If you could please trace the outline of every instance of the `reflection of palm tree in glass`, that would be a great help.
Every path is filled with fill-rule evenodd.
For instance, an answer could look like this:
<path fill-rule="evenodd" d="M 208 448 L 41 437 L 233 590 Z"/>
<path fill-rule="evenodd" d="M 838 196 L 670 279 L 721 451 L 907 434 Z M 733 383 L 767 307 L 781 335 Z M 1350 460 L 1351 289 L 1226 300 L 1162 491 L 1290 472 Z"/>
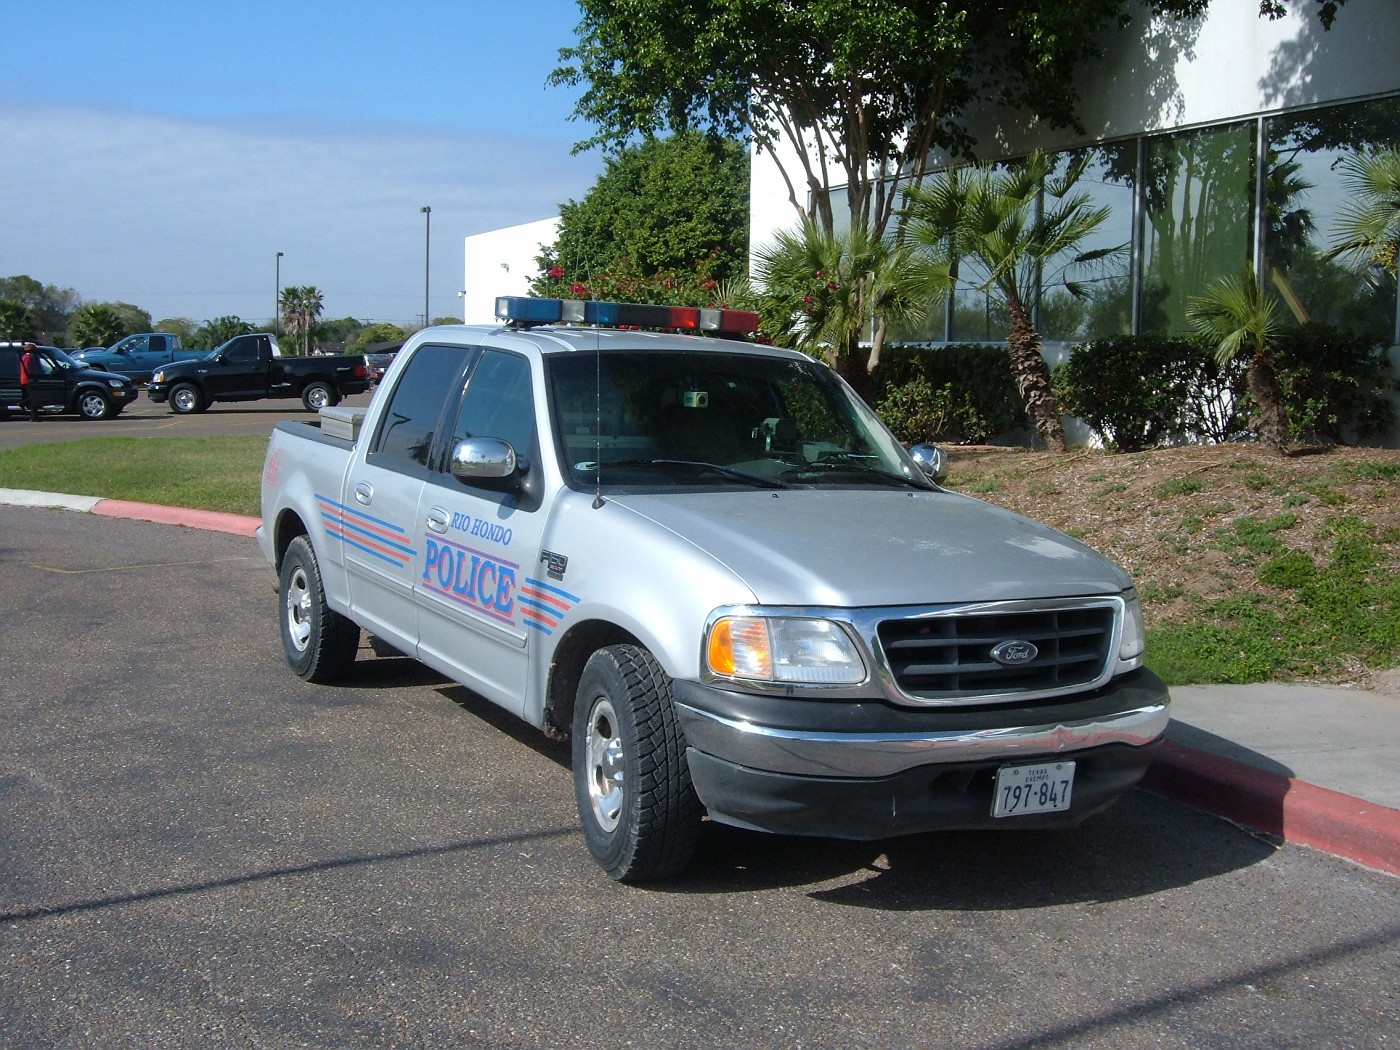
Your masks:
<path fill-rule="evenodd" d="M 1397 273 L 1397 251 L 1400 247 L 1400 149 L 1391 148 L 1371 155 L 1351 154 L 1342 160 L 1342 172 L 1352 196 L 1338 224 L 1338 241 L 1331 254 L 1349 256 L 1369 270 L 1374 268 L 1395 277 Z"/>

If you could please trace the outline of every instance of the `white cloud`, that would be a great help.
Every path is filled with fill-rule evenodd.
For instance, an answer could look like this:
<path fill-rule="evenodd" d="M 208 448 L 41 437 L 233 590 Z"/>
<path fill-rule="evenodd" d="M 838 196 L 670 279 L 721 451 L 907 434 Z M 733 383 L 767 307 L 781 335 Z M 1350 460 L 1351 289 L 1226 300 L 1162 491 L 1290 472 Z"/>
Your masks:
<path fill-rule="evenodd" d="M 150 311 L 152 317 L 187 316 L 197 321 L 231 313 L 260 324 L 272 314 L 276 279 L 275 251 L 282 251 L 281 284 L 315 284 L 324 294 L 325 316 L 410 321 L 422 312 L 425 231 L 421 205 L 431 206 L 432 313 L 457 313 L 464 236 L 552 216 L 561 202 L 584 195 L 602 167 L 597 156 L 571 157 L 563 143 L 386 125 L 351 129 L 269 122 L 195 121 L 112 110 L 0 101 L 0 201 L 0 277 L 24 273 L 44 283 L 73 288 L 87 301 L 127 301 Z"/>

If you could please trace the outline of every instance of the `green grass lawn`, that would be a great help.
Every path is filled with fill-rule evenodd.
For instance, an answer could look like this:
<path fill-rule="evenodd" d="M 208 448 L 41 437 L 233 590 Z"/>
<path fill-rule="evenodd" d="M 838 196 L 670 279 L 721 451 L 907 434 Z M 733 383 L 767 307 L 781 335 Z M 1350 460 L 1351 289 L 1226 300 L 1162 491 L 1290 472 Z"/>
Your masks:
<path fill-rule="evenodd" d="M 155 439 L 143 438 L 99 438 L 0 450 L 0 488 L 15 488 L 101 497 L 258 516 L 259 512 L 260 474 L 268 443 L 267 435 Z"/>

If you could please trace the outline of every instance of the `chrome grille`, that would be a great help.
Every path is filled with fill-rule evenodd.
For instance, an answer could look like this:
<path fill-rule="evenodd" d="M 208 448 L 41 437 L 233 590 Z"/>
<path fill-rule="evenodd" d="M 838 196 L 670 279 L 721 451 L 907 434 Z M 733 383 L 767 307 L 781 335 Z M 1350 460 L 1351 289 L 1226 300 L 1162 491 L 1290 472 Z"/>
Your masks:
<path fill-rule="evenodd" d="M 1053 693 L 1093 684 L 1107 673 L 1114 628 L 1115 604 L 1100 603 L 1037 609 L 970 611 L 880 621 L 877 635 L 895 684 L 907 695 L 924 700 L 950 702 L 972 698 L 1013 699 L 1025 693 Z M 1029 642 L 1038 650 L 1035 658 L 1010 667 L 993 658 L 992 650 L 1005 642 Z"/>

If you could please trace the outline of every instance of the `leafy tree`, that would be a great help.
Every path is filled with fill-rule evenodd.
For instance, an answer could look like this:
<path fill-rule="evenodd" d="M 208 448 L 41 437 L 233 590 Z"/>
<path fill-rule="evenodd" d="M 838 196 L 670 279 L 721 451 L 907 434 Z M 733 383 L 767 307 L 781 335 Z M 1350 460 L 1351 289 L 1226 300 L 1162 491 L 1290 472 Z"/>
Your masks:
<path fill-rule="evenodd" d="M 825 358 L 862 393 L 870 393 L 869 375 L 877 368 L 889 323 L 909 325 L 921 317 L 930 301 L 938 298 L 947 289 L 947 269 L 930 264 L 909 248 L 858 229 L 838 234 L 826 233 L 814 220 L 804 218 L 796 231 L 783 232 L 757 256 L 755 270 L 766 331 L 776 342 Z M 869 333 L 871 346 L 868 356 L 861 356 L 860 342 Z"/>
<path fill-rule="evenodd" d="M 146 325 L 134 324 L 132 315 L 122 308 L 125 304 L 94 303 L 82 306 L 74 314 L 69 326 L 70 344 L 80 347 L 102 346 L 107 347 L 127 335 L 149 329 L 149 315 L 146 315 Z"/>
<path fill-rule="evenodd" d="M 1190 300 L 1188 318 L 1196 330 L 1216 343 L 1216 359 L 1222 367 L 1239 358 L 1248 358 L 1247 389 L 1257 411 L 1257 429 L 1261 443 L 1281 452 L 1287 452 L 1288 438 L 1287 420 L 1274 350 L 1281 333 L 1276 300 L 1263 296 L 1253 268 L 1249 266 L 1243 276 L 1220 278 L 1208 287 L 1205 293 Z"/>
<path fill-rule="evenodd" d="M 33 311 L 23 303 L 14 299 L 0 299 L 0 339 L 31 341 L 39 337 L 39 328 Z"/>
<path fill-rule="evenodd" d="M 280 303 L 284 328 L 294 341 L 294 345 L 299 342 L 299 352 L 303 357 L 310 352 L 312 333 L 323 307 L 322 292 L 314 286 L 290 286 L 282 290 Z"/>
<path fill-rule="evenodd" d="M 358 335 L 365 326 L 362 322 L 355 318 L 348 316 L 344 318 L 323 322 L 318 327 L 318 335 L 324 342 L 347 345 L 358 341 Z"/>
<path fill-rule="evenodd" d="M 378 322 L 363 327 L 346 348 L 346 353 L 363 353 L 368 346 L 380 343 L 402 343 L 408 336 L 404 329 L 397 325 L 386 322 Z"/>
<path fill-rule="evenodd" d="M 153 331 L 166 333 L 180 336 L 183 341 L 190 341 L 199 326 L 190 318 L 165 318 L 154 323 Z"/>
<path fill-rule="evenodd" d="M 252 324 L 232 315 L 226 315 L 210 320 L 206 320 L 191 336 L 192 343 L 197 347 L 215 348 L 237 336 L 251 333 L 255 330 Z"/>
<path fill-rule="evenodd" d="M 1063 172 L 1055 173 L 1053 160 L 1037 150 L 1021 163 L 1001 168 L 985 165 L 940 172 L 923 186 L 908 190 L 909 240 L 944 262 L 955 276 L 959 266 L 970 262 L 982 273 L 982 289 L 994 289 L 1009 314 L 1008 359 L 1028 415 L 1041 437 L 1052 450 L 1065 450 L 1064 426 L 1030 308 L 1040 287 L 1059 284 L 1069 295 L 1084 297 L 1084 289 L 1064 276 L 1070 269 L 1106 258 L 1118 249 L 1077 250 L 1079 245 L 1105 222 L 1109 208 L 1092 206 L 1091 195 L 1077 191 L 1077 184 L 1087 165 L 1087 154 L 1072 160 Z M 1057 272 L 1047 277 L 1046 267 L 1059 267 Z"/>
<path fill-rule="evenodd" d="M 562 204 L 557 239 L 536 258 L 541 272 L 535 283 L 537 292 L 549 287 L 582 285 L 588 288 L 601 278 L 638 277 L 645 282 L 659 274 L 694 272 L 698 280 L 722 281 L 745 271 L 747 260 L 749 169 L 747 153 L 742 143 L 693 133 L 681 133 L 665 138 L 649 138 L 609 159 L 606 169 L 582 200 Z"/>
<path fill-rule="evenodd" d="M 55 343 L 61 341 L 59 337 L 67 330 L 70 318 L 80 303 L 79 295 L 72 289 L 60 289 L 52 285 L 45 285 L 28 275 L 17 275 L 0 279 L 0 300 L 12 300 L 18 302 L 30 311 L 37 329 L 34 333 L 35 338 L 42 338 Z"/>
<path fill-rule="evenodd" d="M 989 103 L 1023 110 L 1049 126 L 1076 126 L 1073 75 L 1098 55 L 1103 34 L 1143 11 L 1137 0 L 955 0 L 939 4 L 921 0 L 808 0 L 802 4 L 774 0 L 581 0 L 576 46 L 563 49 L 550 83 L 584 88 L 574 113 L 598 129 L 577 148 L 619 148 L 639 136 L 700 129 L 751 139 L 760 151 L 789 146 L 797 160 L 782 172 L 793 208 L 808 212 L 828 234 L 837 228 L 829 189 L 845 184 L 850 226 L 881 238 L 893 216 L 897 194 L 891 175 L 921 183 L 934 146 L 966 153 L 974 143 L 957 121 L 970 102 Z M 1210 0 L 1152 0 L 1151 10 L 1180 18 L 1199 16 Z M 1328 28 L 1342 0 L 1324 0 L 1317 15 Z M 1285 12 L 1282 0 L 1260 0 L 1260 14 L 1278 18 Z"/>

